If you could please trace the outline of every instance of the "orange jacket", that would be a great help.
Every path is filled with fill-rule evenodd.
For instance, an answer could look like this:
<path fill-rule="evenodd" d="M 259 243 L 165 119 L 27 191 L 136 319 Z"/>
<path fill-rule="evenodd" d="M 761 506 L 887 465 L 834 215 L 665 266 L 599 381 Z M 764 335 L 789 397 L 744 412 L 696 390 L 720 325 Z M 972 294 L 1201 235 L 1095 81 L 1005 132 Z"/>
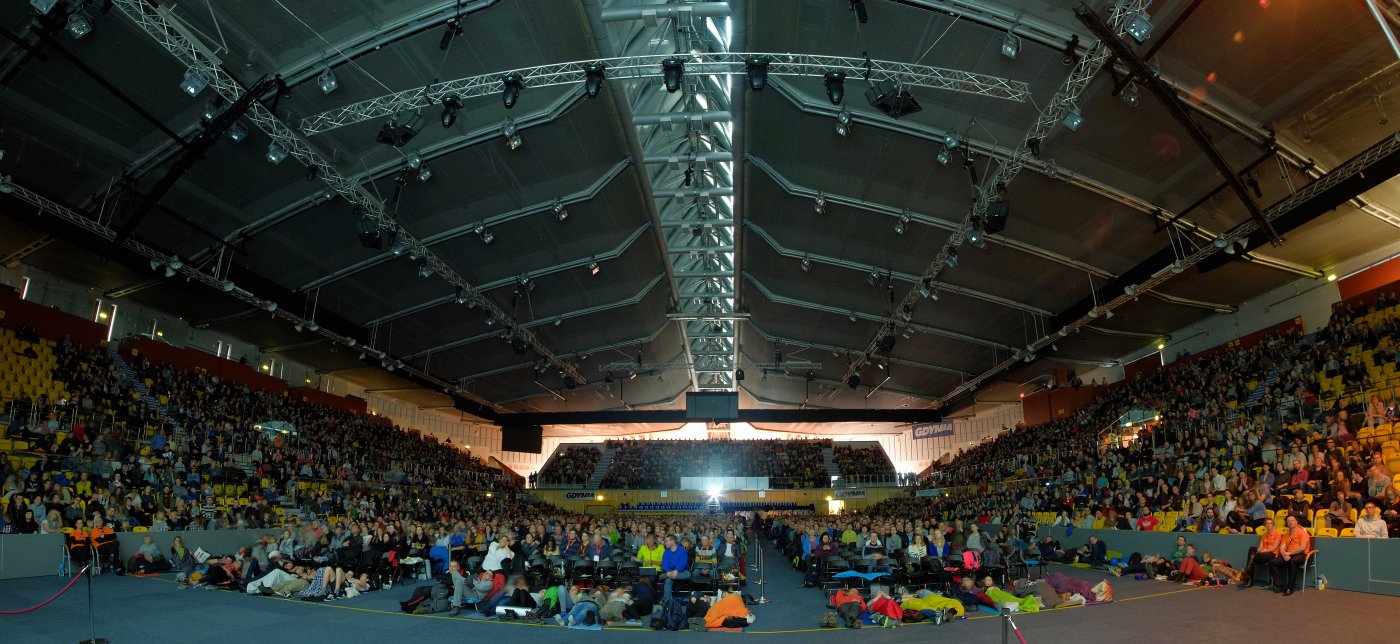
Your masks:
<path fill-rule="evenodd" d="M 1300 526 L 1289 531 L 1285 537 L 1281 554 L 1291 553 L 1297 551 L 1306 552 L 1310 542 L 1310 536 L 1305 529 Z"/>
<path fill-rule="evenodd" d="M 90 538 L 89 534 L 86 530 L 80 529 L 75 529 L 66 536 L 66 545 L 71 550 L 77 550 L 89 547 Z"/>
<path fill-rule="evenodd" d="M 733 617 L 745 618 L 749 611 L 742 598 L 739 594 L 732 594 L 724 597 L 713 605 L 704 616 L 707 628 L 720 628 L 726 618 Z"/>
<path fill-rule="evenodd" d="M 848 602 L 857 602 L 863 612 L 866 608 L 866 604 L 858 593 L 848 593 L 843 589 L 837 591 L 833 596 L 831 600 L 831 606 L 836 607 Z"/>
<path fill-rule="evenodd" d="M 109 526 L 105 526 L 91 528 L 89 532 L 92 545 L 95 547 L 99 547 L 115 541 L 115 531 Z"/>
<path fill-rule="evenodd" d="M 1276 552 L 1281 544 L 1283 536 L 1278 532 L 1274 531 L 1272 532 L 1267 532 L 1261 535 L 1258 551 L 1263 552 Z"/>

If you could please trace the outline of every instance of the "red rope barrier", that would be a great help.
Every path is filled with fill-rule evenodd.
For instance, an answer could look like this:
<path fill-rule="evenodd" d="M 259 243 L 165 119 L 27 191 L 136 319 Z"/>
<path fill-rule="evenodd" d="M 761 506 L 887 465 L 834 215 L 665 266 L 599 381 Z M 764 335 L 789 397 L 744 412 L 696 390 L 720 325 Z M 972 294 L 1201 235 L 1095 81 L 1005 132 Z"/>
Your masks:
<path fill-rule="evenodd" d="M 39 609 L 56 600 L 70 589 L 78 580 L 82 578 L 87 571 L 87 566 L 57 593 L 43 602 L 31 607 L 14 611 L 0 611 L 0 615 L 14 615 L 32 612 Z"/>

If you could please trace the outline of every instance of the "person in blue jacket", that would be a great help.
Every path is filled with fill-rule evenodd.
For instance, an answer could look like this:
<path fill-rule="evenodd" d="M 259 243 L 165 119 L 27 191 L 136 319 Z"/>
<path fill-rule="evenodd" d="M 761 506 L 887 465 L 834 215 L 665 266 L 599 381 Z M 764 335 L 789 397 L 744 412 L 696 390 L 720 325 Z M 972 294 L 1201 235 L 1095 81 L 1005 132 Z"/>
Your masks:
<path fill-rule="evenodd" d="M 674 581 L 678 579 L 690 579 L 688 554 L 685 550 L 679 547 L 674 536 L 667 536 L 665 540 L 665 550 L 662 556 L 662 573 L 664 580 L 663 601 L 670 600 L 672 596 L 672 589 Z"/>

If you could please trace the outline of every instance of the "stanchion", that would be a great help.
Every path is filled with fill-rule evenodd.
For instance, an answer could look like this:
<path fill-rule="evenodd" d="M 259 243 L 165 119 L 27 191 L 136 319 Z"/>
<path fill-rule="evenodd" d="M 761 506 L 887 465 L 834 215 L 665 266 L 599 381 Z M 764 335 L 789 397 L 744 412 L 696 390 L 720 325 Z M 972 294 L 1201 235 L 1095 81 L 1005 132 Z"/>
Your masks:
<path fill-rule="evenodd" d="M 96 552 L 93 552 L 93 563 L 86 568 L 89 606 L 90 630 L 91 637 L 88 639 L 80 640 L 79 644 L 110 644 L 108 638 L 97 638 L 95 627 L 95 611 L 94 596 L 92 584 L 92 578 L 100 561 Z"/>
<path fill-rule="evenodd" d="M 766 583 L 764 579 L 764 575 L 766 568 L 764 564 L 764 549 L 760 540 L 758 549 L 757 547 L 758 557 L 758 567 L 760 575 L 759 579 L 757 583 L 760 590 L 760 595 L 757 601 L 760 604 L 765 604 L 770 602 L 766 599 L 765 590 Z"/>
<path fill-rule="evenodd" d="M 1003 623 L 1002 634 L 1002 644 L 1009 644 L 1009 637 L 1011 633 L 1015 634 L 1019 644 L 1027 644 L 1025 639 L 1012 620 L 1010 609 L 1004 607 L 1000 609 Z"/>

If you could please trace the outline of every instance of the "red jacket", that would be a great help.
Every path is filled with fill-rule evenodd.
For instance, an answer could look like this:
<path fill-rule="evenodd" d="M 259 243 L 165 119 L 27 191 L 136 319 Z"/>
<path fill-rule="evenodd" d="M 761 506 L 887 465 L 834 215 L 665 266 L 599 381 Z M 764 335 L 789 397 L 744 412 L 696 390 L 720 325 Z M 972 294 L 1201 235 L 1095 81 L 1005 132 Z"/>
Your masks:
<path fill-rule="evenodd" d="M 869 608 L 869 612 L 882 614 L 892 619 L 901 620 L 903 613 L 902 608 L 894 601 L 888 597 L 883 596 L 870 603 Z"/>

